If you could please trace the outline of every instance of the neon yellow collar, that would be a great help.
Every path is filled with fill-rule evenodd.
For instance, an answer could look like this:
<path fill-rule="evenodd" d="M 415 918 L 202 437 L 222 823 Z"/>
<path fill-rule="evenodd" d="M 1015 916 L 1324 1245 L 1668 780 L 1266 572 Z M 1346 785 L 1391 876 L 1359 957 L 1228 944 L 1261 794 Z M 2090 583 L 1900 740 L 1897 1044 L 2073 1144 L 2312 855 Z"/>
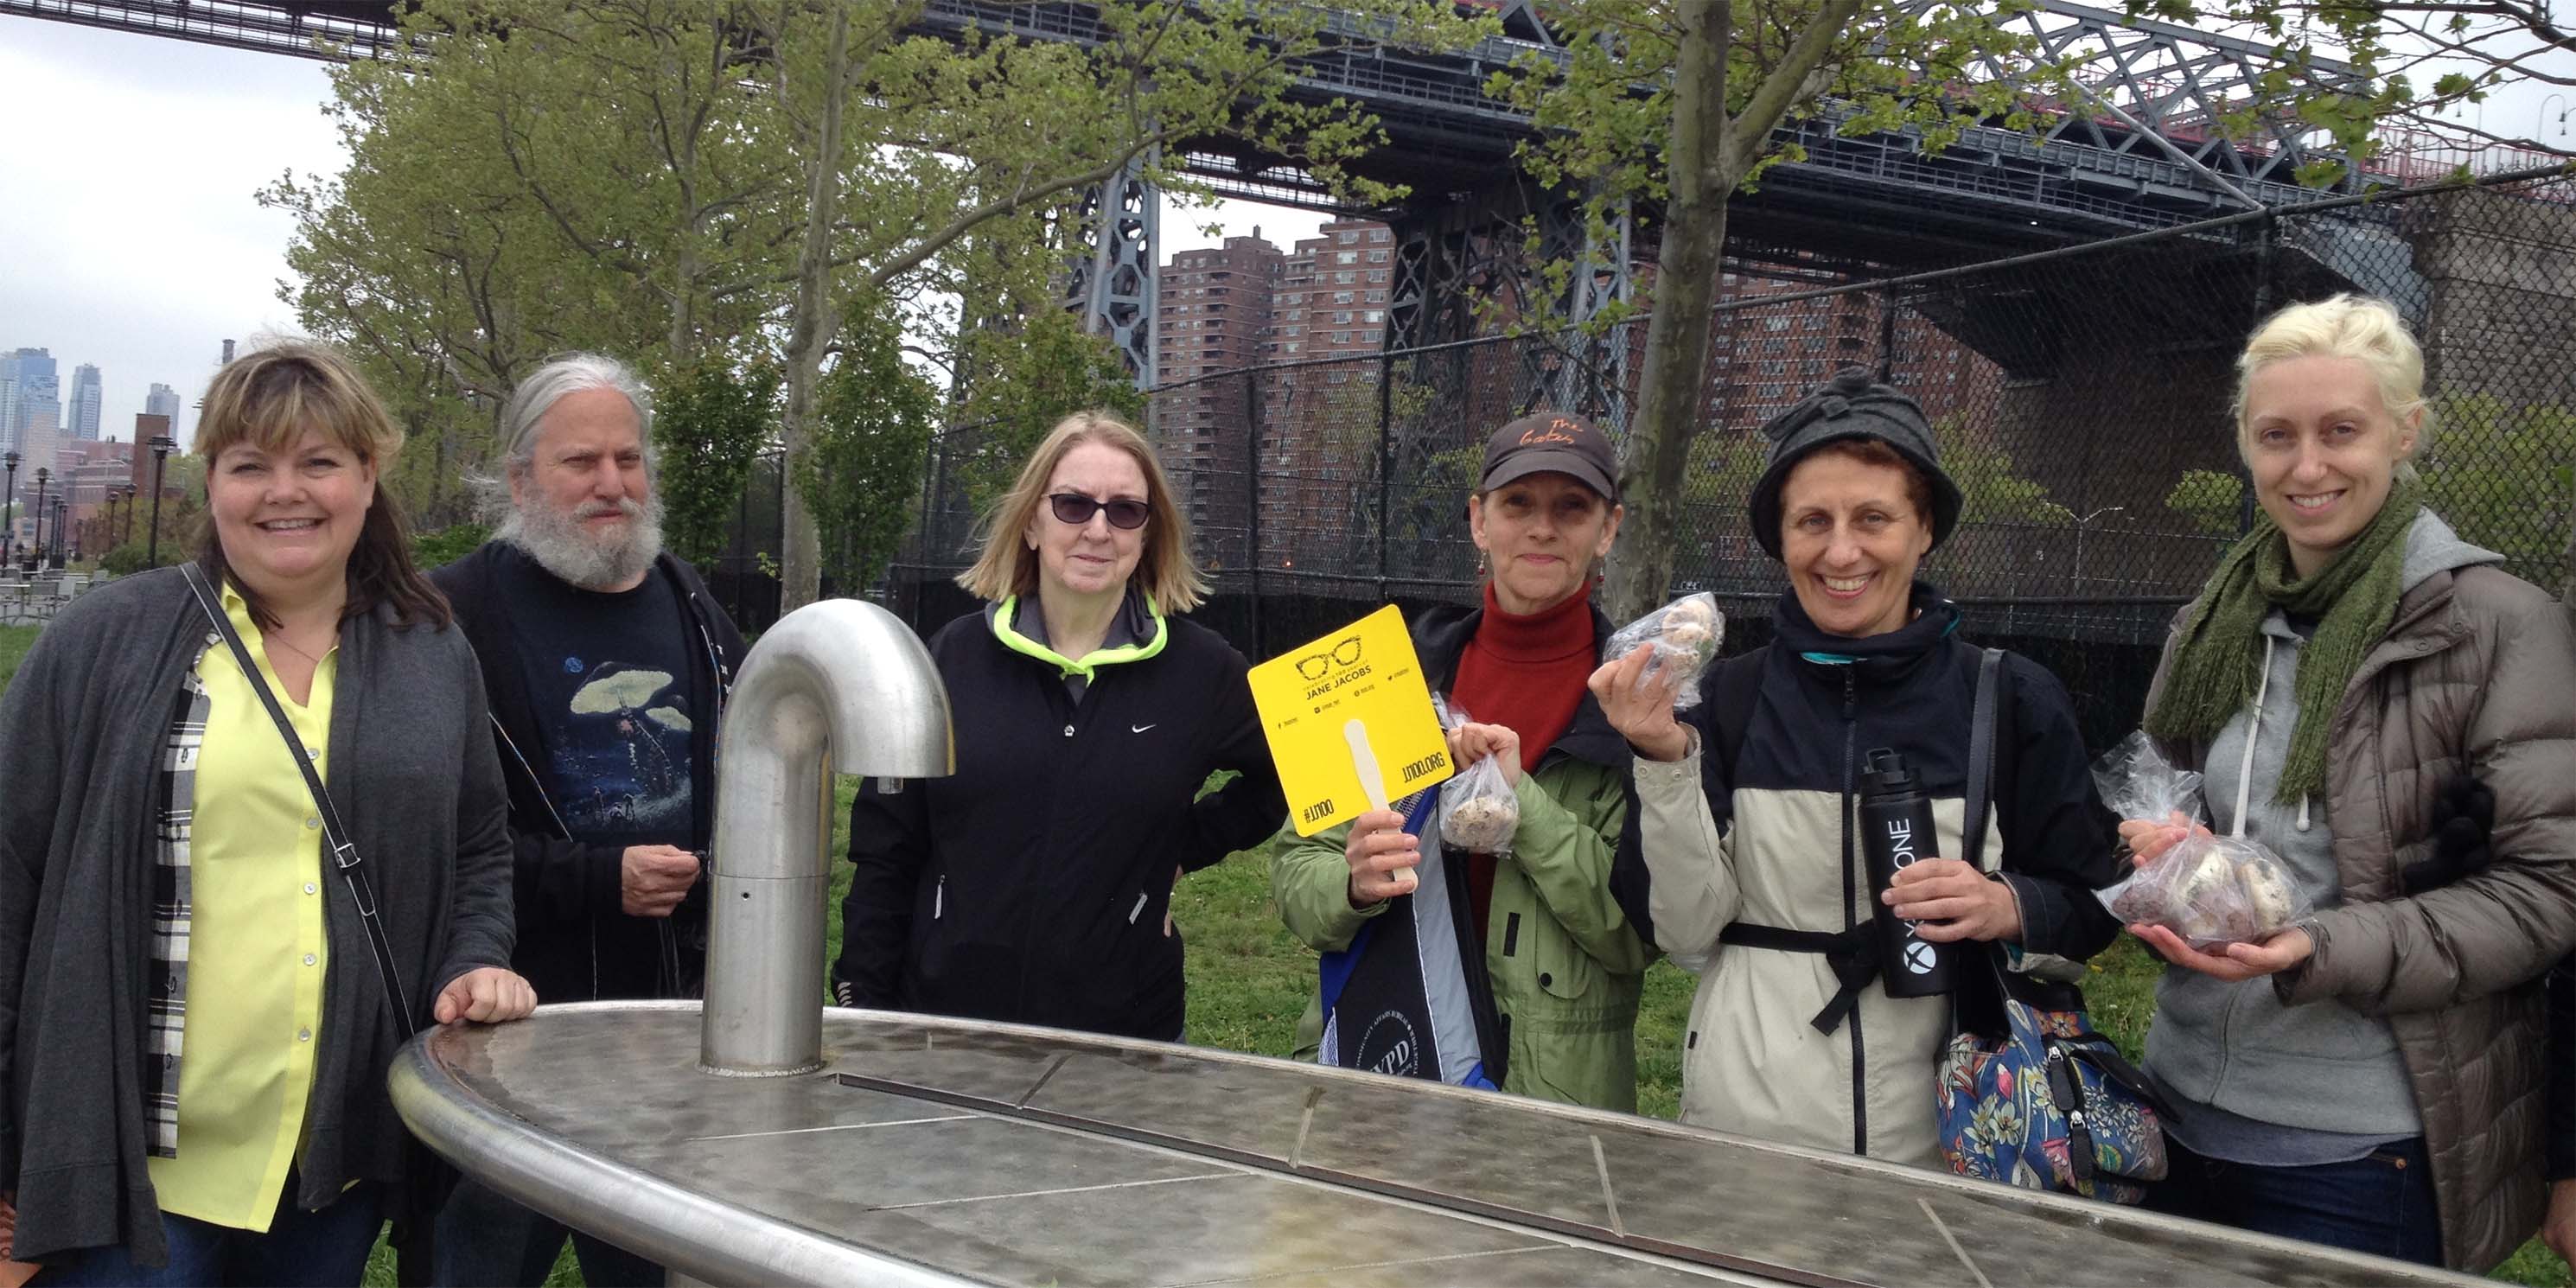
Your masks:
<path fill-rule="evenodd" d="M 1093 651 L 1079 659 L 1068 659 L 1045 644 L 1036 642 L 1014 628 L 1013 623 L 1020 596 L 1011 595 L 998 605 L 991 621 L 996 639 L 1009 650 L 1056 665 L 1064 677 L 1080 676 L 1087 684 L 1095 678 L 1098 667 L 1147 659 L 1159 655 L 1168 641 L 1168 624 L 1157 606 L 1148 598 L 1142 601 L 1154 627 L 1148 640 Z"/>

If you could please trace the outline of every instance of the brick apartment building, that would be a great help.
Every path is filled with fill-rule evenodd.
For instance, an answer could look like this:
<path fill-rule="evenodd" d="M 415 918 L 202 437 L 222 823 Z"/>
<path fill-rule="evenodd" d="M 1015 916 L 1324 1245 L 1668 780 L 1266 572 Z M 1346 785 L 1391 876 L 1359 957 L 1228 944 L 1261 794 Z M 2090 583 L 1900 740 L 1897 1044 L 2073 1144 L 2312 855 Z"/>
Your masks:
<path fill-rule="evenodd" d="M 1201 556 L 1218 568 L 1239 568 L 1250 559 L 1251 512 L 1257 506 L 1264 568 L 1326 567 L 1339 562 L 1353 540 L 1354 490 L 1373 477 L 1378 449 L 1379 375 L 1395 266 L 1395 239 L 1385 224 L 1337 220 L 1283 254 L 1256 234 L 1176 256 L 1161 276 L 1156 356 L 1164 390 L 1154 398 L 1154 427 L 1167 471 L 1197 530 Z M 1716 317 L 1704 405 L 1704 432 L 1747 436 L 1845 365 L 1875 364 L 1881 344 L 1890 344 L 1889 379 L 1916 397 L 1935 420 L 1994 402 L 2004 381 L 2001 370 L 1909 310 L 1888 321 L 1876 294 L 1828 296 L 1770 305 L 1753 302 L 1831 284 L 1792 265 L 1759 270 L 1731 262 L 1721 276 L 1719 298 L 1742 303 Z M 1455 356 L 1464 385 L 1446 411 L 1488 428 L 1518 411 L 1528 373 L 1512 345 L 1495 345 Z M 1643 358 L 1644 323 L 1627 327 L 1626 404 L 1633 409 Z M 1224 373 L 1273 366 L 1247 384 Z M 1459 427 L 1459 442 L 1475 438 L 1474 427 Z"/>
<path fill-rule="evenodd" d="M 1712 333 L 1706 409 L 1709 428 L 1722 431 L 1750 431 L 1790 407 L 1845 365 L 1875 365 L 1882 341 L 1891 346 L 1886 378 L 1918 401 L 1933 421 L 1993 402 L 2002 385 L 2003 371 L 1919 315 L 1900 308 L 1891 327 L 1878 294 L 1849 294 L 1799 300 L 1777 305 L 1750 304 L 1719 313 Z M 1720 300 L 1744 301 L 1799 293 L 1816 288 L 1817 282 L 1730 269 L 1721 274 Z"/>
<path fill-rule="evenodd" d="M 1221 247 L 1179 253 L 1159 275 L 1155 364 L 1165 390 L 1154 398 L 1154 427 L 1167 472 L 1194 521 L 1204 528 L 1210 521 L 1211 490 L 1223 476 L 1239 476 L 1245 465 L 1241 429 L 1247 414 L 1240 382 L 1209 378 L 1263 364 L 1273 322 L 1274 292 L 1283 270 L 1283 255 L 1255 229 L 1250 237 L 1228 237 Z"/>

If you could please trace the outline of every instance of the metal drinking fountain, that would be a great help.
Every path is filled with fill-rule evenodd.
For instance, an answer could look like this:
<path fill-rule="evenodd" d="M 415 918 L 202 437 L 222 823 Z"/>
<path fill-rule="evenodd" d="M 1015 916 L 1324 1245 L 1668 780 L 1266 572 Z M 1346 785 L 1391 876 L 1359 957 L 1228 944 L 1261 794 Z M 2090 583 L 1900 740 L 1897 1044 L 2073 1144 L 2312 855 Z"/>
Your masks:
<path fill-rule="evenodd" d="M 1405 1288 L 1453 1282 L 1687 1287 L 1696 1284 L 2152 1283 L 2322 1285 L 2477 1283 L 2420 1267 L 1890 1163 L 1731 1137 L 1670 1122 L 1217 1050 L 954 1018 L 823 1007 L 822 978 L 829 817 L 835 771 L 918 778 L 952 770 L 947 701 L 927 652 L 895 617 L 863 603 L 831 600 L 792 612 L 752 648 L 721 718 L 707 1000 L 547 1005 L 516 1024 L 437 1026 L 402 1051 L 389 1079 L 396 1110 L 421 1140 L 500 1194 L 667 1267 L 670 1284 L 1071 1285 Z"/>
<path fill-rule="evenodd" d="M 741 669 L 722 717 L 701 1064 L 710 1072 L 756 1076 L 792 1075 L 820 1068 L 824 927 L 835 772 L 918 778 L 949 774 L 953 758 L 946 696 L 932 661 L 912 630 L 884 609 L 856 600 L 824 600 L 790 613 L 759 639 Z"/>

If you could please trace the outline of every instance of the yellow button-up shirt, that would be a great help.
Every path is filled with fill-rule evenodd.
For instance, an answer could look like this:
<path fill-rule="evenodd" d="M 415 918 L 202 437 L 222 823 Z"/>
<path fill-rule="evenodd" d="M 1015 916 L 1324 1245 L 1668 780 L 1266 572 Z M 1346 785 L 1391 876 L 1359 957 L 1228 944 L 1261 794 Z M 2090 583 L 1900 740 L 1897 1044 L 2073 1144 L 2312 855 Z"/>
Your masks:
<path fill-rule="evenodd" d="M 267 1231 L 303 1133 L 321 1033 L 327 954 L 322 833 L 314 803 L 284 741 L 230 651 L 218 639 L 202 652 L 195 671 L 210 703 L 196 776 L 191 856 L 192 905 L 176 1157 L 147 1160 L 161 1209 L 230 1228 Z M 296 705 L 279 680 L 244 602 L 227 583 L 223 604 L 320 772 L 324 772 L 338 649 L 319 660 L 306 703 Z"/>

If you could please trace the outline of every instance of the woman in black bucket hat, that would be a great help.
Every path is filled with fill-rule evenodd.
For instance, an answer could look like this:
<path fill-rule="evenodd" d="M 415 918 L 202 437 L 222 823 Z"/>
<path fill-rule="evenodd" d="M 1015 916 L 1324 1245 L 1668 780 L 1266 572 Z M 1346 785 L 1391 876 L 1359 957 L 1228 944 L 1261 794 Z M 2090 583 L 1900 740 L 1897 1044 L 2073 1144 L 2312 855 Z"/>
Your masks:
<path fill-rule="evenodd" d="M 1667 684 L 1639 688 L 1644 652 L 1605 664 L 1592 686 L 1636 753 L 1637 819 L 1625 835 L 1652 875 L 1649 906 L 1657 944 L 1701 977 L 1684 1045 L 1683 1121 L 1771 1140 L 1939 1166 L 1934 1070 L 1952 1029 L 1950 998 L 1886 996 L 1872 926 L 1874 896 L 1852 820 L 1863 760 L 1876 748 L 1903 753 L 1934 806 L 1935 854 L 1905 868 L 1888 901 L 1932 943 L 2002 942 L 2015 970 L 2058 975 L 2111 942 L 2119 925 L 2089 892 L 2119 878 L 2111 819 L 2096 797 L 2069 698 L 2054 676 L 2026 659 L 2005 655 L 1992 810 L 1981 853 L 1963 858 L 1967 745 L 1981 650 L 1957 638 L 1960 611 L 1916 575 L 1920 561 L 1957 527 L 1963 497 L 1939 464 L 1937 436 L 1911 398 L 1850 369 L 1765 427 L 1771 456 L 1748 502 L 1756 538 L 1788 572 L 1771 645 L 1725 662 L 1701 683 L 1708 700 L 1677 717 Z"/>

